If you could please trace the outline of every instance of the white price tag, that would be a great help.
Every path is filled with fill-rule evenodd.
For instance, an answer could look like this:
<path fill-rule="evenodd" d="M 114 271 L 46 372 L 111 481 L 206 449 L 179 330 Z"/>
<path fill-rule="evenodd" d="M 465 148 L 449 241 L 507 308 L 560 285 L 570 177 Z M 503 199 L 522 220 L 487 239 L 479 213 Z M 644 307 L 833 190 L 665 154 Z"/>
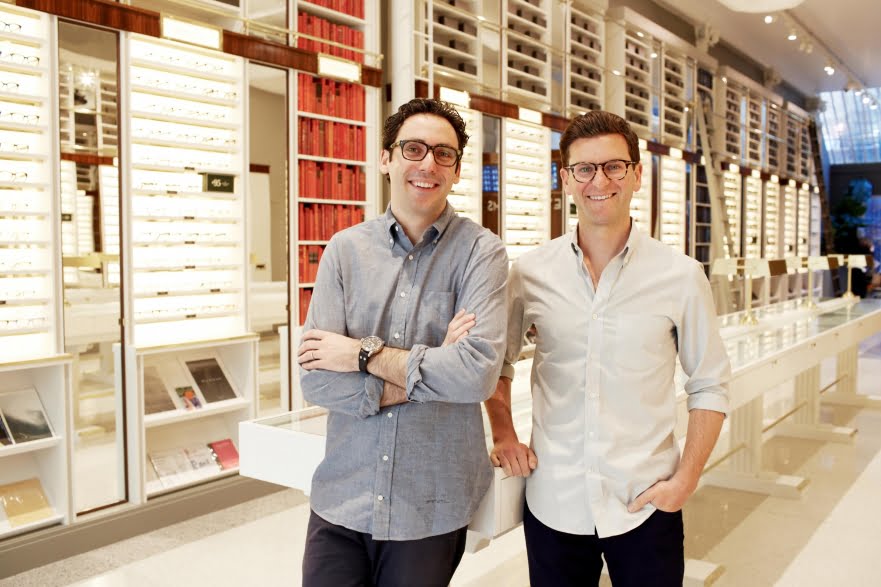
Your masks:
<path fill-rule="evenodd" d="M 768 260 L 765 259 L 749 258 L 744 260 L 744 266 L 745 274 L 751 277 L 770 277 L 770 270 Z"/>
<path fill-rule="evenodd" d="M 867 267 L 866 255 L 848 255 L 848 266 L 851 267 L 863 268 Z"/>
<path fill-rule="evenodd" d="M 812 256 L 808 258 L 808 266 L 807 264 L 809 270 L 828 270 L 829 268 L 828 259 L 824 256 Z"/>

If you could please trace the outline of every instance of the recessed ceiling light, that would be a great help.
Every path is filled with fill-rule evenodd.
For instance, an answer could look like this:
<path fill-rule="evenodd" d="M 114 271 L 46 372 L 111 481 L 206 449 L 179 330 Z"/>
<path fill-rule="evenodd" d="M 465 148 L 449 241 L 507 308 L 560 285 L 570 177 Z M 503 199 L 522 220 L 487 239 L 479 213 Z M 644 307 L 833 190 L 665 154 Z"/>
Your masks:
<path fill-rule="evenodd" d="M 658 57 L 658 54 L 656 52 L 652 52 L 650 55 L 651 58 L 654 59 Z"/>
<path fill-rule="evenodd" d="M 766 24 L 772 24 L 774 21 L 774 17 L 771 15 L 766 15 L 764 18 L 765 25 Z"/>
<path fill-rule="evenodd" d="M 645 35 L 641 31 L 637 31 L 636 33 L 638 37 L 643 38 Z"/>
<path fill-rule="evenodd" d="M 787 38 L 789 41 L 793 41 L 797 39 L 797 35 L 795 31 L 793 29 L 789 34 Z"/>

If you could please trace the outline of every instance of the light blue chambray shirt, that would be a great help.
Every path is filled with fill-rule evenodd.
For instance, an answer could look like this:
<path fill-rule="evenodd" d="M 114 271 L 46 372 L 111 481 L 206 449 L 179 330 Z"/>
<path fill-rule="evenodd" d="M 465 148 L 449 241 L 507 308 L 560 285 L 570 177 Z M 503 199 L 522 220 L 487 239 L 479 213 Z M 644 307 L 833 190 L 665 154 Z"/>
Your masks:
<path fill-rule="evenodd" d="M 493 233 L 456 214 L 450 204 L 417 244 L 411 243 L 389 208 L 385 215 L 335 234 L 322 257 L 304 330 L 316 328 L 356 338 L 377 334 L 391 347 L 409 350 L 406 386 L 409 403 L 379 409 L 383 381 L 370 374 L 301 370 L 301 385 L 306 401 L 328 408 L 326 456 L 312 477 L 311 508 L 324 519 L 381 540 L 409 540 L 447 533 L 467 525 L 491 482 L 492 472 L 487 450 L 480 403 L 492 395 L 501 370 L 505 345 L 507 256 L 502 243 Z M 442 347 L 449 322 L 460 307 L 477 314 L 477 324 L 461 342 Z"/>
<path fill-rule="evenodd" d="M 632 228 L 624 249 L 606 266 L 595 289 L 584 262 L 575 230 L 515 259 L 510 270 L 508 292 L 509 320 L 504 375 L 512 378 L 526 329 L 534 323 L 537 333 L 531 380 L 533 404 L 532 445 L 539 465 L 527 480 L 526 499 L 533 514 L 547 526 L 567 533 L 605 537 L 621 534 L 639 526 L 655 510 L 651 505 L 631 515 L 626 505 L 655 482 L 672 477 L 681 455 L 674 434 L 676 407 L 674 376 L 677 354 L 688 379 L 686 384 L 687 408 L 727 412 L 730 363 L 720 335 L 709 283 L 699 262 Z"/>

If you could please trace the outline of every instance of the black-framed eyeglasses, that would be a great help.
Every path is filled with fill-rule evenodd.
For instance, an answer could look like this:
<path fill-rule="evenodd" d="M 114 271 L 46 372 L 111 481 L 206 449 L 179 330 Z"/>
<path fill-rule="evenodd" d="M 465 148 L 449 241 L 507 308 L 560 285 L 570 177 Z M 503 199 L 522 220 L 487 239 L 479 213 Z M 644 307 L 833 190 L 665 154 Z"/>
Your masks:
<path fill-rule="evenodd" d="M 438 145 L 432 146 L 420 140 L 412 139 L 409 140 L 405 139 L 393 144 L 392 149 L 396 146 L 400 147 L 403 158 L 412 161 L 421 161 L 426 157 L 429 151 L 431 151 L 435 161 L 438 165 L 446 167 L 452 167 L 456 165 L 461 157 L 462 153 L 453 147 L 445 145 Z"/>
<path fill-rule="evenodd" d="M 610 180 L 622 180 L 626 175 L 629 167 L 637 164 L 637 161 L 615 160 L 611 160 L 604 163 L 593 163 L 583 162 L 563 167 L 571 173 L 576 181 L 580 183 L 587 183 L 591 182 L 596 174 L 598 169 L 602 169 L 605 176 Z"/>

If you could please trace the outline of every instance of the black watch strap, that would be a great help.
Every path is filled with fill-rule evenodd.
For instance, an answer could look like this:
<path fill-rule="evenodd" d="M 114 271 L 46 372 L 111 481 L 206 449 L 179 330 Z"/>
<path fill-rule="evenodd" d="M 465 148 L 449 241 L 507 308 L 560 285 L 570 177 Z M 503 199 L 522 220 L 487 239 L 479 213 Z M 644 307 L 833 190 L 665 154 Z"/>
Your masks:
<path fill-rule="evenodd" d="M 370 356 L 368 351 L 362 348 L 359 352 L 358 361 L 359 359 L 359 370 L 364 373 L 368 373 L 367 363 Z"/>

